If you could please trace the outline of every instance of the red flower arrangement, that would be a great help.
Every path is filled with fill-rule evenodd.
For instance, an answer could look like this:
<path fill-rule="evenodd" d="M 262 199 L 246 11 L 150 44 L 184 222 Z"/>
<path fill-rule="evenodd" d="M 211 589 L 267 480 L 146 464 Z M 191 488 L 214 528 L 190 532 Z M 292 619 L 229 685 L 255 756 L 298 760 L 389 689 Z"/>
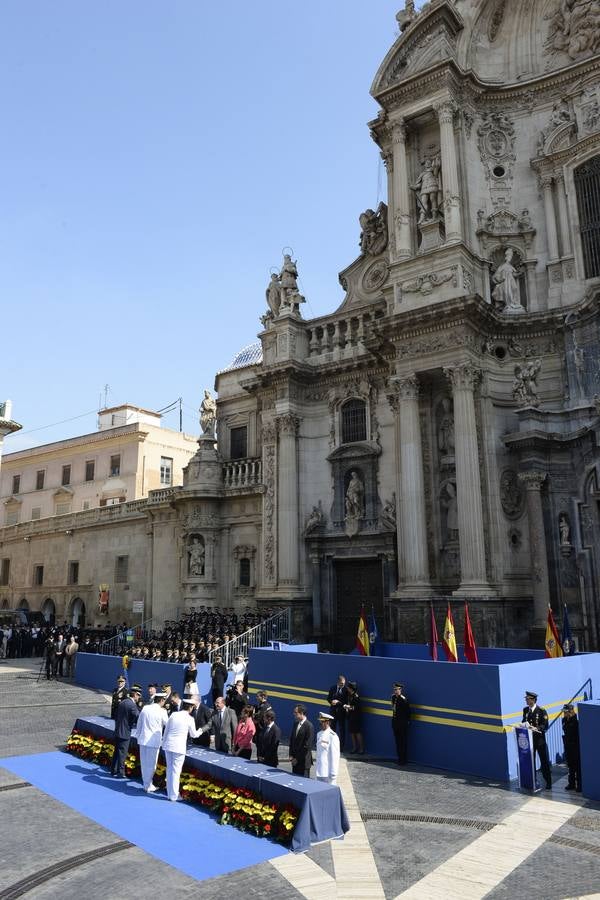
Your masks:
<path fill-rule="evenodd" d="M 290 843 L 300 812 L 290 804 L 284 806 L 266 801 L 257 793 L 246 789 L 234 787 L 211 777 L 198 770 L 185 767 L 180 779 L 180 794 L 184 800 L 200 806 L 218 817 L 220 824 L 227 824 L 259 836 L 270 837 L 285 844 Z M 65 747 L 70 753 L 103 766 L 110 765 L 114 751 L 113 742 L 73 729 Z M 129 753 L 125 762 L 125 771 L 128 777 L 140 777 L 139 751 L 137 747 Z M 159 760 L 153 781 L 156 787 L 161 788 L 165 786 L 166 766 Z"/>

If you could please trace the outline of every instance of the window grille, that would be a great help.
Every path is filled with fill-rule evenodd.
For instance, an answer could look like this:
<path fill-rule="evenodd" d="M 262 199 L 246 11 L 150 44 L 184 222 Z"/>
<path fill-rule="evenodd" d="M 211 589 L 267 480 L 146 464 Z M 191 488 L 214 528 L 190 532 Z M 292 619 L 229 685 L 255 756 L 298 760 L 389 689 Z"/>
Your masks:
<path fill-rule="evenodd" d="M 586 278 L 596 277 L 600 275 L 600 156 L 596 156 L 576 169 L 574 174 L 584 266 Z"/>
<path fill-rule="evenodd" d="M 351 399 L 342 406 L 341 419 L 342 443 L 349 443 L 367 440 L 366 429 L 366 406 L 365 402 L 357 399 Z"/>

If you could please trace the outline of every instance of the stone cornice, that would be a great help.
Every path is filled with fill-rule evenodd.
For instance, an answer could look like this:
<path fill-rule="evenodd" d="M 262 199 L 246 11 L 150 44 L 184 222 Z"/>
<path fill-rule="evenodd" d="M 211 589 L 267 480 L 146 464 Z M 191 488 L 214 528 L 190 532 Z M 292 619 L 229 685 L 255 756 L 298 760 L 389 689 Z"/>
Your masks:
<path fill-rule="evenodd" d="M 103 443 L 113 440 L 119 440 L 133 434 L 138 441 L 144 441 L 150 433 L 141 429 L 139 423 L 96 432 L 72 438 L 6 454 L 2 458 L 3 467 L 17 461 L 21 462 L 59 452 L 66 450 L 74 451 L 79 447 L 86 447 L 98 443 Z"/>

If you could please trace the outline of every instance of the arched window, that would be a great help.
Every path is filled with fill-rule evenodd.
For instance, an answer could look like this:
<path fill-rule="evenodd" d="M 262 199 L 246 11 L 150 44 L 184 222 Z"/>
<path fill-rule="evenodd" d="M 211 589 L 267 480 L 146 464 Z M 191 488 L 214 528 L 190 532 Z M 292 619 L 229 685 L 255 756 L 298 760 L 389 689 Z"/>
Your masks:
<path fill-rule="evenodd" d="M 250 558 L 241 558 L 239 561 L 239 583 L 241 587 L 250 587 L 251 569 L 250 562 Z"/>
<path fill-rule="evenodd" d="M 577 168 L 574 173 L 584 265 L 586 278 L 596 277 L 600 275 L 600 156 L 596 156 Z"/>
<path fill-rule="evenodd" d="M 350 399 L 342 406 L 341 415 L 341 427 L 342 443 L 349 443 L 367 440 L 366 419 L 366 405 L 364 401 L 357 399 Z"/>

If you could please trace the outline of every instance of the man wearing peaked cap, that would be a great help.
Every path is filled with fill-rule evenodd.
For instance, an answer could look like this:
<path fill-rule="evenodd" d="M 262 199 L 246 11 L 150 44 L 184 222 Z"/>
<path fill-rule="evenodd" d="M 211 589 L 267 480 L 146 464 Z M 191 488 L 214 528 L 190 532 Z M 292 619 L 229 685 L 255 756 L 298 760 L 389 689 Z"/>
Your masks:
<path fill-rule="evenodd" d="M 172 713 L 165 727 L 162 744 L 166 759 L 167 767 L 167 794 L 170 801 L 177 801 L 179 797 L 179 786 L 181 773 L 184 761 L 188 737 L 195 738 L 199 737 L 202 729 L 196 729 L 192 715 L 196 702 L 196 698 L 184 698 L 180 710 Z"/>
<path fill-rule="evenodd" d="M 541 771 L 544 778 L 547 790 L 551 790 L 552 786 L 551 771 L 545 734 L 548 728 L 548 716 L 547 711 L 537 705 L 538 694 L 532 691 L 525 691 L 526 706 L 523 710 L 522 723 L 526 724 L 532 733 L 534 753 L 537 752 L 539 758 Z"/>
<path fill-rule="evenodd" d="M 404 765 L 407 763 L 407 755 L 408 733 L 409 728 L 411 711 L 409 702 L 404 692 L 402 683 L 397 682 L 393 684 L 393 693 L 391 698 L 392 712 L 392 728 L 395 740 L 396 746 L 398 765 Z"/>
<path fill-rule="evenodd" d="M 337 734 L 331 727 L 334 717 L 328 713 L 319 712 L 319 721 L 321 729 L 316 738 L 316 779 L 335 785 L 339 769 L 340 753 L 340 741 Z"/>
<path fill-rule="evenodd" d="M 110 716 L 114 721 L 116 718 L 116 714 L 119 703 L 127 697 L 126 680 L 124 676 L 120 675 L 117 679 L 116 687 L 112 694 L 111 701 L 111 712 Z"/>
<path fill-rule="evenodd" d="M 563 706 L 563 717 L 562 721 L 563 737 L 563 741 L 565 752 L 565 757 L 568 768 L 568 783 L 564 790 L 574 790 L 581 793 L 581 767 L 578 718 L 573 704 L 568 703 Z"/>
<path fill-rule="evenodd" d="M 165 694 L 155 692 L 153 701 L 144 706 L 140 713 L 136 728 L 136 737 L 139 748 L 142 778 L 144 790 L 150 793 L 156 790 L 152 782 L 156 767 L 163 731 L 168 721 L 168 715 L 164 708 Z"/>
<path fill-rule="evenodd" d="M 115 721 L 115 748 L 111 765 L 111 775 L 121 778 L 125 776 L 124 767 L 130 743 L 132 728 L 136 725 L 139 715 L 137 703 L 140 696 L 139 690 L 132 688 L 128 696 L 118 704 Z"/>

